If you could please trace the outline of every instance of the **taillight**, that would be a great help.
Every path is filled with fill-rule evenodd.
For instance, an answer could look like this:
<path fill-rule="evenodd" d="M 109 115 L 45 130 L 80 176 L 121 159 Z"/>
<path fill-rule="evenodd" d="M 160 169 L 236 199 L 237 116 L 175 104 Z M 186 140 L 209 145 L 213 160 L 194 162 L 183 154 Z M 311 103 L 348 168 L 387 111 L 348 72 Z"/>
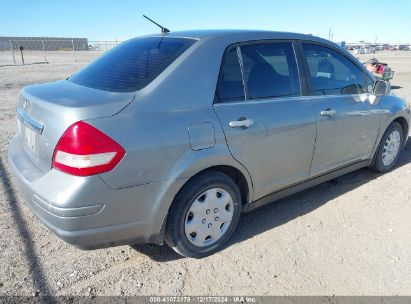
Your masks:
<path fill-rule="evenodd" d="M 125 150 L 118 143 L 96 128 L 82 121 L 79 121 L 70 126 L 65 132 L 58 142 L 54 151 L 52 167 L 72 175 L 83 176 L 87 176 L 94 175 L 110 171 L 121 161 L 125 154 Z"/>

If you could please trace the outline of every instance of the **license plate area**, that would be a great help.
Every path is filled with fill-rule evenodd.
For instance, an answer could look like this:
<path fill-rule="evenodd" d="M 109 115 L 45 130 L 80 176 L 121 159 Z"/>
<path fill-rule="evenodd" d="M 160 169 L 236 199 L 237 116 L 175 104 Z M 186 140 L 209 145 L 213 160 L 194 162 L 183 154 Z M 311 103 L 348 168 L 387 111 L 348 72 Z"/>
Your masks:
<path fill-rule="evenodd" d="M 25 145 L 28 149 L 30 151 L 34 154 L 36 154 L 37 150 L 36 143 L 36 132 L 32 130 L 23 124 L 18 120 L 17 119 L 18 125 L 19 133 Z"/>
<path fill-rule="evenodd" d="M 25 132 L 25 142 L 29 149 L 34 153 L 36 152 L 36 133 L 30 129 L 26 127 L 24 128 Z"/>

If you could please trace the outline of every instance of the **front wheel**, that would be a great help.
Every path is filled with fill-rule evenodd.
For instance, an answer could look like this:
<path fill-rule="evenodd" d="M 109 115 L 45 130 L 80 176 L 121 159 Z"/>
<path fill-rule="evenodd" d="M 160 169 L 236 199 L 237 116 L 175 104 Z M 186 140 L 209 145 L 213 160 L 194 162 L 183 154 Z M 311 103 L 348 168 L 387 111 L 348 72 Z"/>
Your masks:
<path fill-rule="evenodd" d="M 375 156 L 374 162 L 372 166 L 372 170 L 379 172 L 386 172 L 392 169 L 398 159 L 401 148 L 403 145 L 403 131 L 401 125 L 397 122 L 393 122 L 387 129 L 384 134 L 382 138 Z"/>
<path fill-rule="evenodd" d="M 238 187 L 230 177 L 218 171 L 211 171 L 199 175 L 190 180 L 177 195 L 171 207 L 168 217 L 165 238 L 166 243 L 178 253 L 184 256 L 198 258 L 206 256 L 218 251 L 233 233 L 238 223 L 241 211 L 241 202 L 240 193 Z"/>

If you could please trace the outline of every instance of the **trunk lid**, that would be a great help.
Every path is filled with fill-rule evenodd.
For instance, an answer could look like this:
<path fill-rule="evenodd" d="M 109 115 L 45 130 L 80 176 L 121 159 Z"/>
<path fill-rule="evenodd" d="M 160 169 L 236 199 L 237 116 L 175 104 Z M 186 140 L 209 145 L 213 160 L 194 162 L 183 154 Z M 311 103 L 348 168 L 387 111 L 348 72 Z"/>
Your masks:
<path fill-rule="evenodd" d="M 78 121 L 83 120 L 107 116 L 112 116 L 118 113 L 128 105 L 134 98 L 134 92 L 111 92 L 99 90 L 79 85 L 70 81 L 62 80 L 51 83 L 41 84 L 26 87 L 21 90 L 19 100 L 17 107 L 17 113 L 19 132 L 23 145 L 24 149 L 33 162 L 41 171 L 46 172 L 50 170 L 55 146 L 62 135 L 69 126 Z"/>

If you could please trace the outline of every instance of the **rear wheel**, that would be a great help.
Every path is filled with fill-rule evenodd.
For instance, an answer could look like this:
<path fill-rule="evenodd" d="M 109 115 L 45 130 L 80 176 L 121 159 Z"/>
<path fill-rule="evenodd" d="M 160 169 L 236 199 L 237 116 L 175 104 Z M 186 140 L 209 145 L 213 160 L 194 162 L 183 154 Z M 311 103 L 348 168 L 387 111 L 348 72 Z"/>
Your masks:
<path fill-rule="evenodd" d="M 393 122 L 387 129 L 382 138 L 380 144 L 376 153 L 372 169 L 378 172 L 386 172 L 392 169 L 396 162 L 399 156 L 400 151 L 403 144 L 403 131 L 401 126 L 398 122 Z"/>
<path fill-rule="evenodd" d="M 170 247 L 183 256 L 199 258 L 209 255 L 219 250 L 230 237 L 233 233 L 238 223 L 241 211 L 241 201 L 239 189 L 232 179 L 228 176 L 218 171 L 210 171 L 195 177 L 186 184 L 176 197 L 169 212 L 166 229 L 165 240 Z"/>

